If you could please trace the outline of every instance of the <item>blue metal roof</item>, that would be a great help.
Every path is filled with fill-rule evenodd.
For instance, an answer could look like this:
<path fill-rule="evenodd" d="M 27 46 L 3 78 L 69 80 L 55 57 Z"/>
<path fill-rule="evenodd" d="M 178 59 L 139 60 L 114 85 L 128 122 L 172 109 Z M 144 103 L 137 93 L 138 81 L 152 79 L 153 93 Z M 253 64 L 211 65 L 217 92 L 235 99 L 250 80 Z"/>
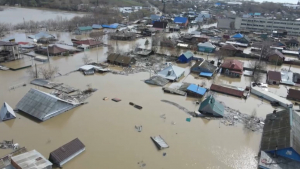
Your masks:
<path fill-rule="evenodd" d="M 213 73 L 210 73 L 202 72 L 201 71 L 200 76 L 211 77 L 212 77 Z"/>
<path fill-rule="evenodd" d="M 114 23 L 116 24 L 106 25 L 102 25 L 103 29 L 104 28 L 117 29 L 119 25 L 120 24 Z"/>
<path fill-rule="evenodd" d="M 201 87 L 194 84 L 192 84 L 186 89 L 188 90 L 198 94 L 203 95 L 206 93 L 207 89 Z"/>
<path fill-rule="evenodd" d="M 260 13 L 254 13 L 254 16 L 260 16 L 262 14 Z"/>
<path fill-rule="evenodd" d="M 101 29 L 102 27 L 102 26 L 97 24 L 93 24 L 92 27 L 94 29 Z"/>
<path fill-rule="evenodd" d="M 244 37 L 244 35 L 239 33 L 234 35 L 233 34 L 232 38 L 240 38 Z"/>
<path fill-rule="evenodd" d="M 186 23 L 188 19 L 184 17 L 175 17 L 174 19 L 174 23 L 182 23 L 180 24 Z"/>

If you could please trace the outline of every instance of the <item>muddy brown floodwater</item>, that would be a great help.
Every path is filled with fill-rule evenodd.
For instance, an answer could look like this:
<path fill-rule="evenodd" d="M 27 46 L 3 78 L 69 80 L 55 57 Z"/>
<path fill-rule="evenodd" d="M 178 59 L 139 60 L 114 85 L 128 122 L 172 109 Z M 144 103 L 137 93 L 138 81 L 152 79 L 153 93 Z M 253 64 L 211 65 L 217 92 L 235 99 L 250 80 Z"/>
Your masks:
<path fill-rule="evenodd" d="M 174 106 L 160 101 L 167 100 L 177 103 L 190 110 L 195 110 L 199 107 L 193 103 L 196 99 L 168 94 L 164 94 L 161 87 L 147 85 L 142 80 L 149 78 L 149 73 L 139 73 L 127 76 L 110 74 L 96 74 L 92 76 L 85 76 L 79 71 L 68 75 L 55 78 L 54 81 L 64 83 L 79 89 L 86 89 L 88 84 L 99 90 L 86 100 L 88 104 L 81 106 L 41 123 L 32 120 L 19 113 L 16 119 L 0 123 L 0 140 L 8 140 L 13 139 L 22 146 L 26 146 L 29 150 L 35 149 L 48 158 L 50 152 L 73 139 L 77 137 L 86 145 L 86 151 L 65 165 L 64 169 L 81 169 L 85 168 L 94 169 L 104 168 L 119 169 L 138 169 L 142 167 L 137 163 L 142 161 L 147 165 L 143 168 L 156 169 L 160 168 L 195 169 L 203 168 L 208 169 L 254 169 L 258 165 L 255 157 L 258 153 L 261 135 L 259 132 L 250 132 L 241 125 L 226 127 L 217 120 L 209 120 L 198 118 L 192 118 L 191 122 L 186 121 L 188 115 Z M 32 88 L 38 89 L 49 93 L 50 90 L 28 84 L 32 80 L 25 70 L 18 71 L 0 71 L 0 103 L 6 102 L 14 107 L 25 94 Z M 224 102 L 228 106 L 250 115 L 255 108 L 259 117 L 264 117 L 274 109 L 269 103 L 252 96 L 245 100 L 217 93 L 217 100 Z M 60 67 L 59 73 L 64 74 L 74 70 L 83 65 L 82 58 L 85 53 L 80 53 L 73 56 L 65 57 L 54 57 L 50 59 L 50 64 Z M 232 79 L 218 74 L 215 82 L 245 87 L 250 84 L 250 79 L 244 76 L 240 79 Z M 106 60 L 107 47 L 102 47 L 84 52 L 97 62 L 97 51 L 99 54 L 98 61 L 102 62 Z M 168 149 L 158 151 L 149 137 L 161 135 L 169 145 Z M 200 84 L 205 80 L 208 88 L 212 82 L 204 78 L 196 78 L 191 74 L 181 81 Z M 15 64 L 36 63 L 24 55 L 24 60 L 2 64 L 8 66 L 14 66 Z M 68 33 L 59 33 L 61 41 L 67 42 L 75 36 Z M 136 41 L 130 42 L 119 42 L 119 47 L 127 51 Z M 142 106 L 142 110 L 136 109 L 129 105 L 129 101 Z M 285 87 L 281 86 L 276 91 L 286 96 Z M 13 90 L 8 89 L 23 83 L 27 83 L 27 87 L 20 87 Z M 138 133 L 135 129 L 135 125 L 143 125 L 143 131 Z M 123 100 L 117 103 L 110 100 L 116 96 Z M 7 154 L 10 150 L 0 150 L 0 156 Z M 145 39 L 138 39 L 137 41 L 144 45 Z M 36 62 L 41 66 L 48 66 L 49 63 L 43 64 Z M 297 67 L 292 66 L 292 71 L 298 71 Z M 105 97 L 111 98 L 106 101 L 101 100 Z M 165 113 L 166 119 L 160 118 Z M 210 59 L 216 59 L 210 55 Z M 288 67 L 287 64 L 281 67 Z"/>

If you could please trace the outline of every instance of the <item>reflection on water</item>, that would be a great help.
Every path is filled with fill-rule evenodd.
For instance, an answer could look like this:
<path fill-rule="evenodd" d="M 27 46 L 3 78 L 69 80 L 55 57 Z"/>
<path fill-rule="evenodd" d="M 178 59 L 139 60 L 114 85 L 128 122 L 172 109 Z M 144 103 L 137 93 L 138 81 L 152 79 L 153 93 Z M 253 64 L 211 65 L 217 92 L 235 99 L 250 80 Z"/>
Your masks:
<path fill-rule="evenodd" d="M 76 16 L 83 16 L 84 14 L 82 13 L 70 12 L 55 10 L 45 9 L 25 8 L 10 7 L 6 7 L 5 6 L 4 11 L 0 11 L 0 22 L 14 25 L 16 24 L 23 23 L 25 19 L 25 21 L 42 21 L 52 19 L 56 19 L 57 17 L 61 17 L 64 19 L 71 19 Z"/>

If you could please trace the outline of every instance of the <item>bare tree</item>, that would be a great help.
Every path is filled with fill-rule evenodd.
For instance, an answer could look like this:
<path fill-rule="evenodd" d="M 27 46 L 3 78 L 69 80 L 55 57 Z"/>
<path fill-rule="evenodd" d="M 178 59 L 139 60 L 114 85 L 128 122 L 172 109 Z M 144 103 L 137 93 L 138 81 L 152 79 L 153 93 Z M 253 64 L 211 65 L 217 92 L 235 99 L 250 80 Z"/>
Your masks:
<path fill-rule="evenodd" d="M 253 72 L 253 74 L 251 75 L 253 75 L 251 80 L 256 83 L 257 83 L 261 82 L 264 76 L 262 72 L 262 71 L 266 70 L 266 64 L 264 62 L 258 61 L 254 61 L 249 64 L 251 65 L 249 65 Z"/>
<path fill-rule="evenodd" d="M 57 72 L 58 74 L 59 68 L 56 66 L 54 67 L 50 65 L 49 66 L 48 68 L 44 67 L 40 67 L 39 70 L 39 74 L 45 79 L 51 79 Z"/>
<path fill-rule="evenodd" d="M 84 57 L 82 59 L 85 65 L 86 65 L 92 62 L 92 61 L 88 55 L 84 54 Z"/>
<path fill-rule="evenodd" d="M 4 32 L 8 31 L 8 25 L 4 23 L 0 23 L 0 37 L 2 37 L 4 33 Z"/>

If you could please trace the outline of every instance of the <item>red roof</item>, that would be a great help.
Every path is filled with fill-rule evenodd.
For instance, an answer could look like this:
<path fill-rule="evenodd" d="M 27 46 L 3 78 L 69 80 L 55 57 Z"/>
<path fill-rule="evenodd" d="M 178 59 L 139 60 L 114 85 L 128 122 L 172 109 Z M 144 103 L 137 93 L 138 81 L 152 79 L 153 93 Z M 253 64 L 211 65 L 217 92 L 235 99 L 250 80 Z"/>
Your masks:
<path fill-rule="evenodd" d="M 293 89 L 289 89 L 287 97 L 287 99 L 294 100 L 300 100 L 300 91 L 298 90 Z"/>
<path fill-rule="evenodd" d="M 30 42 L 18 42 L 19 45 L 25 45 L 29 43 Z"/>
<path fill-rule="evenodd" d="M 239 90 L 231 88 L 218 85 L 212 84 L 210 88 L 210 90 L 226 94 L 233 95 L 231 96 L 243 97 L 244 91 Z"/>
<path fill-rule="evenodd" d="M 84 44 L 85 45 L 90 45 L 91 46 L 98 45 L 102 44 L 102 42 L 93 40 L 82 40 L 78 41 L 74 41 L 73 43 L 80 45 Z"/>
<path fill-rule="evenodd" d="M 281 81 L 281 73 L 280 72 L 272 71 L 268 71 L 268 79 L 271 80 L 277 81 Z"/>
<path fill-rule="evenodd" d="M 232 70 L 243 71 L 243 67 L 244 63 L 238 60 L 225 60 L 223 64 L 222 62 L 221 68 L 229 69 Z"/>

